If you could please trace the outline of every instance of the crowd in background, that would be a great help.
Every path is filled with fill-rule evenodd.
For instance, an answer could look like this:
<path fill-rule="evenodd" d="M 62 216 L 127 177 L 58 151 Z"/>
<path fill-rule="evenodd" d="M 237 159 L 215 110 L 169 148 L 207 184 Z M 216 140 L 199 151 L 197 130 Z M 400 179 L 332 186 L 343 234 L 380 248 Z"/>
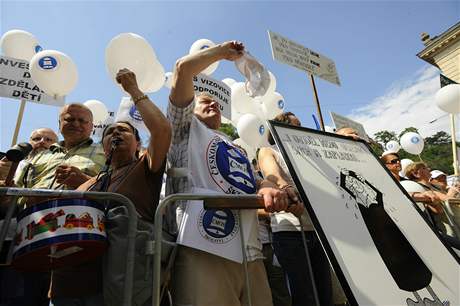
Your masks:
<path fill-rule="evenodd" d="M 204 174 L 209 162 L 206 149 L 216 141 L 226 149 L 225 158 L 230 157 L 249 168 L 241 177 L 247 182 L 245 186 L 234 182 L 231 187 L 238 194 L 258 194 L 265 199 L 265 209 L 245 212 L 242 222 L 248 228 L 249 238 L 245 246 L 250 281 L 251 297 L 247 296 L 243 265 L 211 253 L 181 245 L 174 254 L 172 270 L 162 272 L 162 285 L 171 292 L 173 305 L 248 305 L 248 298 L 252 299 L 252 305 L 296 306 L 345 304 L 346 300 L 287 167 L 271 135 L 269 139 L 270 147 L 261 148 L 256 159 L 251 164 L 243 150 L 217 131 L 221 124 L 221 115 L 217 102 L 208 95 L 195 96 L 192 79 L 198 73 L 218 60 L 234 61 L 242 55 L 245 46 L 233 40 L 179 59 L 176 64 L 168 109 L 166 115 L 138 88 L 135 74 L 126 69 L 118 71 L 117 80 L 130 95 L 150 134 L 148 148 L 142 148 L 138 131 L 128 122 L 117 122 L 105 128 L 100 145 L 95 143 L 90 137 L 93 126 L 91 111 L 82 104 L 68 104 L 59 113 L 59 128 L 64 140 L 59 142 L 55 132 L 46 127 L 33 131 L 29 140 L 34 150 L 21 162 L 15 175 L 14 186 L 32 188 L 108 191 L 123 194 L 133 202 L 136 208 L 142 229 L 152 230 L 153 218 L 160 196 L 164 173 L 167 194 L 207 190 L 211 192 L 226 193 L 220 184 Z M 105 290 L 110 280 L 100 258 L 74 266 L 40 273 L 19 273 L 7 268 L 0 270 L 2 305 L 119 305 L 121 298 L 116 290 Z M 453 234 L 443 214 L 442 201 L 455 198 L 460 194 L 458 186 L 447 186 L 445 174 L 437 170 L 432 171 L 422 162 L 413 163 L 403 170 L 397 153 L 386 152 L 379 158 L 397 182 L 411 180 L 423 188 L 419 191 L 408 190 L 409 194 L 420 206 L 437 229 L 446 234 Z M 151 278 L 143 278 L 149 264 L 141 256 L 136 258 L 134 302 L 138 305 L 151 305 Z M 180 201 L 167 212 L 165 231 L 173 235 L 178 235 L 186 209 L 185 202 Z M 296 115 L 287 111 L 273 120 L 295 126 L 302 125 Z M 4 157 L 0 162 L 0 179 L 5 179 L 13 164 Z M 342 128 L 336 133 L 359 140 L 357 132 L 350 128 Z M 45 199 L 25 198 L 18 203 L 27 207 Z M 1 200 L 3 214 L 11 199 L 6 197 Z M 110 245 L 107 252 L 117 252 L 116 245 Z M 11 243 L 14 235 L 9 235 L 6 243 Z"/>

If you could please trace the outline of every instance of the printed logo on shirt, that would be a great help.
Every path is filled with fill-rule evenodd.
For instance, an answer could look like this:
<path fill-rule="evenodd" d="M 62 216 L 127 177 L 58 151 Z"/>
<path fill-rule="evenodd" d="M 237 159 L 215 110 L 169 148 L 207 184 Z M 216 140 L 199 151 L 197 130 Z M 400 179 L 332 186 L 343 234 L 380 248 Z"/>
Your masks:
<path fill-rule="evenodd" d="M 210 175 L 216 184 L 227 194 L 254 194 L 256 191 L 256 185 L 255 180 L 250 163 L 240 150 L 236 148 L 216 135 L 210 142 L 206 151 L 207 157 L 207 164 Z"/>
<path fill-rule="evenodd" d="M 200 233 L 203 238 L 213 243 L 220 244 L 224 244 L 230 241 L 235 237 L 236 237 L 239 230 L 239 220 L 237 216 L 229 209 L 219 210 L 210 209 L 208 210 L 202 210 L 199 216 L 197 226 Z"/>

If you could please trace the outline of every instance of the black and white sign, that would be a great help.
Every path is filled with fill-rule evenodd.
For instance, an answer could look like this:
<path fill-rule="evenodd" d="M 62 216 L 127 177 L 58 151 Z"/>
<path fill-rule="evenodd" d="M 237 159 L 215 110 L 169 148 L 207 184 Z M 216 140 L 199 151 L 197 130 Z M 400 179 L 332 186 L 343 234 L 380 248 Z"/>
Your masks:
<path fill-rule="evenodd" d="M 231 120 L 231 88 L 223 82 L 216 80 L 204 74 L 199 74 L 193 78 L 194 88 L 195 94 L 198 95 L 204 93 L 209 95 L 213 97 L 215 101 L 219 103 L 221 114 L 224 117 L 229 120 Z"/>
<path fill-rule="evenodd" d="M 29 71 L 29 63 L 23 60 L 2 56 L 0 56 L 0 96 L 15 99 L 24 100 L 36 103 L 58 106 L 64 106 L 64 96 L 56 99 L 44 93 L 32 80 Z"/>
<path fill-rule="evenodd" d="M 286 162 L 325 249 L 350 303 L 354 305 L 460 305 L 459 259 L 452 250 L 444 245 L 423 217 L 421 212 L 368 147 L 364 141 L 355 141 L 345 137 L 325 133 L 305 128 L 288 126 L 270 121 L 270 128 Z"/>
<path fill-rule="evenodd" d="M 330 59 L 325 56 L 318 53 L 284 37 L 271 31 L 268 31 L 270 43 L 271 45 L 273 58 L 278 61 L 289 65 L 317 76 L 323 79 L 340 86 L 340 82 L 335 63 Z"/>

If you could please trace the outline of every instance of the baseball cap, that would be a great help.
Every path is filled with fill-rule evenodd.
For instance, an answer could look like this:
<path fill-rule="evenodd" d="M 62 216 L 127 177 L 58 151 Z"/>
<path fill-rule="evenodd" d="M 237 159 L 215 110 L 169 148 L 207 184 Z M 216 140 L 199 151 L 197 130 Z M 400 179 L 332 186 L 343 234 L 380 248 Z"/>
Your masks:
<path fill-rule="evenodd" d="M 431 178 L 436 178 L 442 175 L 446 176 L 447 178 L 447 175 L 443 172 L 439 170 L 433 170 L 429 173 L 431 173 Z"/>

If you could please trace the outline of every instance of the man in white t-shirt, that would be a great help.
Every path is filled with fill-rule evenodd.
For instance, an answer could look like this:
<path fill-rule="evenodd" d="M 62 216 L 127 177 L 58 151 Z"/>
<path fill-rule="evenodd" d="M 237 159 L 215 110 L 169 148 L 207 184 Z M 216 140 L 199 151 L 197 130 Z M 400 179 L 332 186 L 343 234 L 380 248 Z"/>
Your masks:
<path fill-rule="evenodd" d="M 176 62 L 168 109 L 168 118 L 172 125 L 173 137 L 168 159 L 172 169 L 182 169 L 170 173 L 188 173 L 180 177 L 168 177 L 167 194 L 189 192 L 195 187 L 206 188 L 215 192 L 243 194 L 256 193 L 264 197 L 266 210 L 270 212 L 285 210 L 289 204 L 286 192 L 273 188 L 274 184 L 267 181 L 256 182 L 250 168 L 250 162 L 222 136 L 215 132 L 221 126 L 221 115 L 218 103 L 210 95 L 200 95 L 195 97 L 193 78 L 212 63 L 224 59 L 233 61 L 242 56 L 244 47 L 240 42 L 230 41 L 202 50 L 198 53 L 185 56 Z M 230 306 L 247 305 L 243 264 L 191 247 L 180 246 L 175 264 L 173 279 L 173 297 L 174 305 L 218 306 Z M 261 246 L 257 239 L 257 220 L 255 219 L 255 233 L 250 240 L 256 244 L 246 244 L 246 255 L 248 260 L 252 305 L 268 306 L 273 304 L 262 260 Z M 175 218 L 170 216 L 170 230 L 177 233 L 177 225 L 181 224 L 185 210 L 185 203 L 181 202 L 174 208 Z M 223 227 L 221 231 L 214 232 L 214 234 L 224 236 L 227 229 Z M 212 216 L 213 220 L 220 216 Z M 201 145 L 207 141 L 208 145 Z"/>

